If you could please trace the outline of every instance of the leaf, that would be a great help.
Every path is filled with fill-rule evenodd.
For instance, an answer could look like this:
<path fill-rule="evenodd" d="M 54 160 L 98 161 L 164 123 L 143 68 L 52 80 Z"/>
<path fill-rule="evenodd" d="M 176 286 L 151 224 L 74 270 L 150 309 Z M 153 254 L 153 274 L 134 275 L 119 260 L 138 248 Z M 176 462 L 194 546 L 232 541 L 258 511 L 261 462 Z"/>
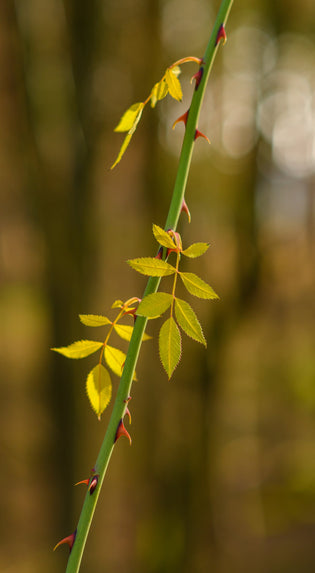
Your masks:
<path fill-rule="evenodd" d="M 211 287 L 204 281 L 196 275 L 192 273 L 184 272 L 179 273 L 184 285 L 190 294 L 200 298 L 207 299 L 219 299 L 219 297 Z"/>
<path fill-rule="evenodd" d="M 140 119 L 144 106 L 143 102 L 137 102 L 129 107 L 125 113 L 124 113 L 114 131 L 117 132 L 128 132 L 133 129 L 134 131 L 136 126 Z"/>
<path fill-rule="evenodd" d="M 177 321 L 179 325 L 189 337 L 207 346 L 206 341 L 199 321 L 195 313 L 191 307 L 186 301 L 176 298 L 175 301 L 175 314 Z"/>
<path fill-rule="evenodd" d="M 138 306 L 136 314 L 142 316 L 149 318 L 155 318 L 159 316 L 165 312 L 169 308 L 173 301 L 173 297 L 171 294 L 160 292 L 154 293 L 145 296 Z"/>
<path fill-rule="evenodd" d="M 106 362 L 109 367 L 113 372 L 115 374 L 119 377 L 121 377 L 124 365 L 126 358 L 126 354 L 119 349 L 113 347 L 109 345 L 106 345 L 104 351 L 104 357 Z M 136 380 L 136 376 L 134 373 L 134 380 Z"/>
<path fill-rule="evenodd" d="M 130 266 L 137 271 L 142 274 L 149 276 L 157 276 L 161 277 L 173 274 L 177 270 L 171 265 L 163 260 L 151 257 L 141 257 L 143 258 L 138 258 L 127 261 Z"/>
<path fill-rule="evenodd" d="M 111 379 L 109 374 L 107 370 L 102 364 L 97 364 L 90 372 L 87 377 L 86 384 L 86 391 L 92 407 L 99 419 L 101 415 L 107 406 L 110 401 L 112 392 L 112 388 Z"/>
<path fill-rule="evenodd" d="M 151 106 L 153 109 L 156 105 L 157 101 L 161 100 L 167 96 L 169 89 L 165 79 L 164 76 L 161 81 L 155 84 L 151 92 Z"/>
<path fill-rule="evenodd" d="M 133 326 L 114 324 L 114 329 L 119 336 L 123 339 L 129 341 L 130 341 L 133 330 Z M 152 338 L 144 332 L 143 338 L 143 342 L 144 341 Z"/>
<path fill-rule="evenodd" d="M 177 77 L 178 73 L 178 71 L 173 69 L 174 68 L 168 68 L 166 71 L 165 77 L 168 87 L 170 95 L 177 101 L 181 101 L 183 96 L 180 82 Z"/>
<path fill-rule="evenodd" d="M 95 352 L 103 346 L 103 343 L 98 341 L 85 340 L 81 340 L 73 343 L 66 347 L 52 348 L 52 350 L 57 352 L 69 358 L 78 359 L 86 357 Z"/>
<path fill-rule="evenodd" d="M 167 248 L 172 249 L 176 248 L 176 246 L 170 235 L 163 229 L 157 225 L 153 224 L 153 233 L 158 243 L 163 246 Z"/>
<path fill-rule="evenodd" d="M 182 251 L 182 254 L 190 258 L 195 258 L 200 256 L 204 254 L 208 249 L 210 244 L 202 242 L 197 242 L 199 243 L 194 243 L 191 245 L 186 249 Z"/>
<path fill-rule="evenodd" d="M 115 300 L 111 307 L 113 309 L 118 308 L 122 308 L 123 304 L 123 301 L 118 299 L 119 300 Z"/>
<path fill-rule="evenodd" d="M 125 138 L 120 149 L 117 157 L 111 168 L 112 169 L 119 163 L 127 148 L 139 122 L 141 117 L 144 106 L 144 102 L 140 102 L 132 105 L 125 113 L 121 119 L 118 125 L 114 131 L 119 132 L 129 131 Z"/>
<path fill-rule="evenodd" d="M 165 321 L 160 330 L 159 337 L 159 349 L 161 361 L 165 369 L 169 379 L 170 379 L 180 359 L 181 353 L 181 337 L 180 332 L 176 323 L 173 317 L 171 317 Z"/>
<path fill-rule="evenodd" d="M 87 326 L 94 327 L 102 326 L 106 325 L 111 324 L 111 321 L 106 317 L 101 315 L 87 314 L 80 314 L 79 317 L 82 323 Z"/>

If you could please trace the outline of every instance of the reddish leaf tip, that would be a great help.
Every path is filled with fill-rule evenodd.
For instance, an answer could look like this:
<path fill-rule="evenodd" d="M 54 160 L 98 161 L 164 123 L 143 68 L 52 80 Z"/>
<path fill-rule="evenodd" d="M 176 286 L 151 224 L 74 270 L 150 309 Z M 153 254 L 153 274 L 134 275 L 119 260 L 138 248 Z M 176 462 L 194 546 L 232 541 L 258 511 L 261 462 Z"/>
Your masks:
<path fill-rule="evenodd" d="M 200 131 L 197 129 L 196 128 L 194 140 L 198 139 L 200 137 L 204 138 L 210 145 L 210 141 L 208 137 Z"/>
<path fill-rule="evenodd" d="M 183 121 L 186 127 L 187 121 L 189 111 L 188 109 L 185 113 L 175 120 L 175 121 L 172 126 L 172 129 L 174 129 L 177 124 L 178 123 L 182 121 Z"/>
<path fill-rule="evenodd" d="M 130 446 L 132 442 L 130 434 L 128 432 L 125 427 L 122 419 L 121 419 L 118 425 L 117 430 L 115 436 L 114 443 L 122 436 L 124 436 L 128 438 L 130 444 Z"/>
<path fill-rule="evenodd" d="M 216 40 L 216 45 L 215 43 L 216 47 L 221 40 L 223 41 L 223 46 L 226 42 L 227 38 L 225 28 L 223 24 L 221 24 L 221 25 L 218 32 Z"/>
<path fill-rule="evenodd" d="M 56 544 L 56 545 L 53 550 L 54 551 L 60 546 L 63 544 L 67 544 L 69 547 L 70 552 L 71 552 L 76 536 L 76 531 L 77 533 L 76 529 L 72 534 L 64 538 Z"/>

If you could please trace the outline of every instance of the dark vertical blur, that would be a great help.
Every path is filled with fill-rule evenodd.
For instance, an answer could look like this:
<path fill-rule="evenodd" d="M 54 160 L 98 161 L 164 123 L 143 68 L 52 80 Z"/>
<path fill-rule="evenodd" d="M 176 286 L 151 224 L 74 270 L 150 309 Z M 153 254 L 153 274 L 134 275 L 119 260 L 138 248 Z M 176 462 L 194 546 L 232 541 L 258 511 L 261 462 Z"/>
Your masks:
<path fill-rule="evenodd" d="M 315 88 L 314 3 L 308 0 L 235 2 L 227 25 L 228 42 L 218 53 L 200 120 L 200 129 L 210 137 L 211 147 L 198 139 L 187 189 L 187 201 L 193 217 L 190 225 L 183 214 L 179 227 L 184 242 L 209 241 L 212 247 L 204 257 L 182 264 L 205 278 L 222 297 L 217 304 L 188 298 L 200 318 L 208 341 L 207 351 L 183 337 L 183 357 L 170 384 L 163 373 L 157 353 L 158 322 L 148 324 L 154 339 L 143 344 L 131 405 L 133 446 L 122 441 L 115 450 L 86 550 L 82 571 L 125 573 L 207 572 L 307 573 L 315 567 L 315 363 L 314 346 Z M 219 3 L 206 0 L 44 0 L 2 0 L 0 7 L 0 414 L 1 487 L 0 570 L 6 573 L 51 572 L 65 569 L 67 549 L 52 553 L 54 543 L 75 529 L 84 493 L 72 484 L 90 475 L 105 430 L 109 412 L 98 422 L 85 396 L 85 379 L 94 358 L 74 363 L 48 350 L 80 338 L 102 337 L 104 332 L 80 326 L 78 313 L 107 313 L 114 299 L 141 296 L 145 282 L 124 264 L 128 258 L 156 253 L 151 228 L 153 222 L 164 225 L 182 141 L 183 125 L 171 129 L 173 121 L 187 109 L 193 88 L 189 80 L 196 70 L 192 63 L 182 67 L 183 103 L 165 100 L 154 110 L 146 109 L 132 142 L 120 165 L 109 171 L 123 138 L 112 131 L 126 107 L 145 98 L 168 64 L 185 55 L 202 56 Z"/>

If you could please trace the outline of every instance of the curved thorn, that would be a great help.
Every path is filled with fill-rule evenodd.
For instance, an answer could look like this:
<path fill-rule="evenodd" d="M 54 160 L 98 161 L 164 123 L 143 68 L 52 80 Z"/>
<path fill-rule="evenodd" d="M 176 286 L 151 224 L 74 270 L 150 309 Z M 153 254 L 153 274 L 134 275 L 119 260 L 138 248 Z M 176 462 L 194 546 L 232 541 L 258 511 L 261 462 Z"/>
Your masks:
<path fill-rule="evenodd" d="M 191 215 L 189 209 L 185 200 L 184 198 L 182 202 L 181 212 L 185 212 L 187 214 L 188 218 L 188 222 L 190 223 L 191 221 Z"/>
<path fill-rule="evenodd" d="M 220 41 L 223 40 L 223 46 L 226 42 L 227 38 L 225 28 L 223 24 L 222 23 L 218 31 L 218 33 L 216 39 L 216 45 L 215 43 L 216 47 Z"/>
<path fill-rule="evenodd" d="M 188 109 L 185 113 L 175 120 L 175 121 L 172 126 L 172 129 L 174 129 L 177 123 L 183 121 L 186 127 L 187 121 L 189 111 Z"/>
<path fill-rule="evenodd" d="M 123 420 L 121 419 L 118 425 L 117 430 L 115 436 L 114 443 L 122 436 L 124 436 L 128 438 L 130 444 L 131 446 L 132 441 L 130 435 L 126 429 L 124 425 Z"/>
<path fill-rule="evenodd" d="M 72 534 L 64 538 L 56 544 L 53 550 L 54 551 L 60 546 L 63 544 L 67 544 L 69 547 L 70 553 L 73 546 L 75 539 L 77 530 L 75 530 Z"/>
<path fill-rule="evenodd" d="M 86 480 L 82 480 L 74 484 L 76 486 L 82 484 L 89 486 L 87 485 L 89 485 L 89 481 L 91 480 L 87 479 L 84 479 Z"/>
<path fill-rule="evenodd" d="M 204 138 L 210 145 L 210 141 L 209 138 L 197 129 L 196 128 L 194 140 L 198 139 L 200 137 Z"/>
<path fill-rule="evenodd" d="M 125 415 L 128 415 L 129 420 L 129 424 L 131 424 L 131 415 L 130 411 L 128 407 L 126 407 L 125 411 Z"/>
<path fill-rule="evenodd" d="M 200 68 L 192 77 L 190 81 L 191 84 L 194 79 L 196 81 L 195 88 L 195 90 L 197 90 L 201 81 L 203 74 L 204 69 L 205 68 L 201 67 Z"/>

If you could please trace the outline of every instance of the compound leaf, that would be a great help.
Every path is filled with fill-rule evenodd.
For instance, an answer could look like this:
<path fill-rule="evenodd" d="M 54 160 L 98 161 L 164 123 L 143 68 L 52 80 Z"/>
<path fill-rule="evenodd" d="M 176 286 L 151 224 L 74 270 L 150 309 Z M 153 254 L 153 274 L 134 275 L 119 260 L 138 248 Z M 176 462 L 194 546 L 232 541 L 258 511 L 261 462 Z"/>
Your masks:
<path fill-rule="evenodd" d="M 177 77 L 178 73 L 178 69 L 168 68 L 166 71 L 165 78 L 169 91 L 170 95 L 177 101 L 181 101 L 183 96 L 180 82 Z"/>
<path fill-rule="evenodd" d="M 175 248 L 175 244 L 170 235 L 163 229 L 157 225 L 153 224 L 153 233 L 158 243 L 163 246 L 169 249 L 173 249 Z"/>
<path fill-rule="evenodd" d="M 191 307 L 186 301 L 176 298 L 175 301 L 175 314 L 177 321 L 179 325 L 189 337 L 205 345 L 206 347 L 206 341 L 199 321 L 195 313 Z"/>
<path fill-rule="evenodd" d="M 53 348 L 51 349 L 69 358 L 78 359 L 86 357 L 95 352 L 102 347 L 103 343 L 98 341 L 85 340 L 81 340 L 73 343 L 65 347 Z"/>
<path fill-rule="evenodd" d="M 186 249 L 182 251 L 182 254 L 190 258 L 194 258 L 198 257 L 202 255 L 206 252 L 209 247 L 209 243 L 197 242 L 199 243 L 194 243 L 191 245 Z"/>
<path fill-rule="evenodd" d="M 166 311 L 170 306 L 172 304 L 173 296 L 170 294 L 162 292 L 158 292 L 147 295 L 140 303 L 137 309 L 137 315 L 144 316 L 148 318 L 154 318 L 158 317 Z"/>
<path fill-rule="evenodd" d="M 126 354 L 119 349 L 113 347 L 109 345 L 106 345 L 104 351 L 104 357 L 106 362 L 109 367 L 113 372 L 115 374 L 119 377 L 121 377 L 124 365 L 126 358 Z M 136 375 L 134 375 L 134 380 L 136 380 Z"/>
<path fill-rule="evenodd" d="M 207 299 L 219 299 L 218 295 L 215 292 L 206 282 L 193 273 L 183 272 L 179 273 L 184 285 L 190 294 L 200 298 Z"/>
<path fill-rule="evenodd" d="M 87 314 L 80 314 L 79 316 L 80 320 L 84 325 L 92 327 L 104 326 L 105 325 L 111 324 L 111 321 L 106 317 L 101 315 Z"/>
<path fill-rule="evenodd" d="M 157 101 L 161 100 L 167 96 L 169 89 L 165 79 L 164 76 L 161 81 L 156 83 L 153 88 L 151 92 L 151 106 L 153 109 L 156 105 Z"/>
<path fill-rule="evenodd" d="M 143 258 L 138 258 L 127 261 L 130 266 L 137 271 L 142 274 L 149 276 L 157 276 L 161 277 L 173 274 L 176 270 L 174 267 L 165 261 L 152 257 L 141 257 Z"/>
<path fill-rule="evenodd" d="M 170 379 L 180 359 L 181 353 L 181 337 L 180 332 L 176 323 L 173 317 L 171 317 L 165 321 L 160 330 L 159 337 L 159 349 L 161 361 L 169 379 Z"/>
<path fill-rule="evenodd" d="M 99 419 L 110 401 L 112 392 L 112 388 L 111 379 L 109 374 L 107 370 L 102 364 L 97 364 L 90 372 L 87 377 L 86 384 L 86 391 L 92 408 L 95 412 Z"/>
<path fill-rule="evenodd" d="M 129 341 L 130 341 L 134 326 L 126 325 L 114 324 L 114 329 L 119 336 L 123 339 Z M 144 332 L 143 338 L 143 342 L 144 341 L 152 338 Z"/>

